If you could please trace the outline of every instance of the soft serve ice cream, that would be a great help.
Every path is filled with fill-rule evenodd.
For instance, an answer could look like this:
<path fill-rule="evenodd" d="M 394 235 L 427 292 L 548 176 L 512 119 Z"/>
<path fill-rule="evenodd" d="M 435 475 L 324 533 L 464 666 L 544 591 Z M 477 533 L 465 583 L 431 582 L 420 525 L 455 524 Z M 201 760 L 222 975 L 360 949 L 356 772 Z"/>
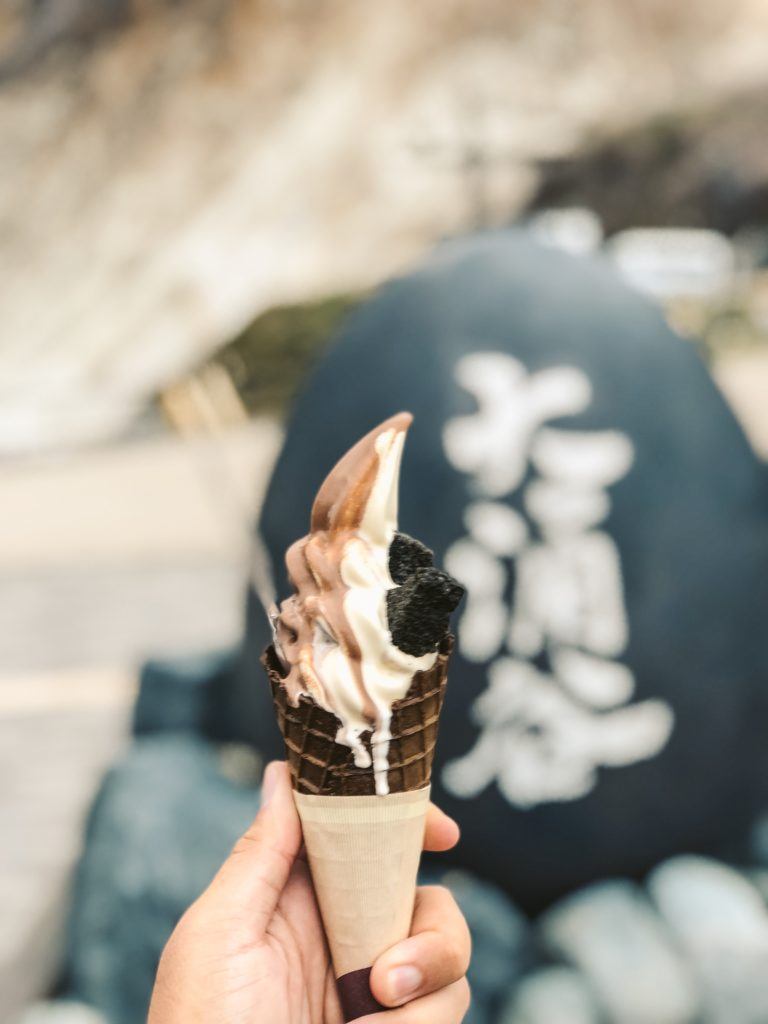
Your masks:
<path fill-rule="evenodd" d="M 432 669 L 438 656 L 438 645 L 447 632 L 448 616 L 461 597 L 462 588 L 448 576 L 431 566 L 431 551 L 397 531 L 398 483 L 404 440 L 413 417 L 406 412 L 391 417 L 365 436 L 339 461 L 320 488 L 312 508 L 309 534 L 292 545 L 286 555 L 287 573 L 296 592 L 272 612 L 276 652 L 285 672 L 282 683 L 292 706 L 305 695 L 339 720 L 336 742 L 350 748 L 357 768 L 372 768 L 377 795 L 389 793 L 388 766 L 393 705 L 405 698 L 416 675 Z"/>

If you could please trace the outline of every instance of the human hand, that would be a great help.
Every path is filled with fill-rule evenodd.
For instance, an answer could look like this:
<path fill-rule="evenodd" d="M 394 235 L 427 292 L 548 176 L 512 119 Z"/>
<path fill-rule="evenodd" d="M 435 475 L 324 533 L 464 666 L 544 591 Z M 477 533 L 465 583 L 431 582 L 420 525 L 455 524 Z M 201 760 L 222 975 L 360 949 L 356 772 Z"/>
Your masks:
<path fill-rule="evenodd" d="M 161 957 L 147 1024 L 343 1024 L 334 974 L 307 863 L 301 855 L 302 835 L 286 763 L 273 761 L 265 771 L 260 812 L 206 890 L 181 918 Z M 410 937 L 385 952 L 373 966 L 370 981 L 373 994 L 383 1006 L 398 1008 L 359 1019 L 362 1024 L 460 1024 L 469 1005 L 469 989 L 465 976 L 471 952 L 468 928 L 450 892 L 439 886 L 418 888 Z M 457 824 L 430 804 L 425 833 L 425 850 L 444 851 L 454 846 L 459 836 Z"/>

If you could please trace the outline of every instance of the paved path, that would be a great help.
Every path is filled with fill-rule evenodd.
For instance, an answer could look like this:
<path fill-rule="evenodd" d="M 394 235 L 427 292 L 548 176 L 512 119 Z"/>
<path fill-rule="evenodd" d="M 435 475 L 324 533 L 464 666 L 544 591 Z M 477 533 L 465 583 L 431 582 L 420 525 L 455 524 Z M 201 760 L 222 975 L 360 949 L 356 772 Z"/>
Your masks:
<path fill-rule="evenodd" d="M 231 646 L 240 638 L 246 575 L 242 566 L 204 561 L 182 565 L 65 569 L 0 575 L 0 708 L 3 703 L 3 676 L 59 667 L 137 665 L 150 656 L 164 657 Z"/>
<path fill-rule="evenodd" d="M 2 675 L 56 667 L 136 664 L 149 655 L 161 656 L 226 646 L 239 637 L 249 559 L 249 530 L 281 436 L 271 421 L 259 421 L 221 441 L 162 439 L 38 463 L 11 466 L 0 481 L 3 529 L 0 533 L 0 710 L 3 702 Z"/>

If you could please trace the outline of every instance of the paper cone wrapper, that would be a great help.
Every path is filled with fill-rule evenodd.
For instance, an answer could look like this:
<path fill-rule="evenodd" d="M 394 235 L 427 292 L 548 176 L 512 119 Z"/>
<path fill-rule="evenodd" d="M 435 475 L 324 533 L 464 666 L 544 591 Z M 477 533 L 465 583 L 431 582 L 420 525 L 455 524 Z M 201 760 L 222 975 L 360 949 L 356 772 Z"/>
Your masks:
<path fill-rule="evenodd" d="M 330 796 L 293 792 L 301 820 L 308 860 L 339 987 L 339 993 L 346 1021 L 384 1009 L 370 994 L 369 977 L 372 964 L 386 950 L 409 935 L 413 911 L 418 867 L 422 849 L 430 787 L 382 796 Z"/>

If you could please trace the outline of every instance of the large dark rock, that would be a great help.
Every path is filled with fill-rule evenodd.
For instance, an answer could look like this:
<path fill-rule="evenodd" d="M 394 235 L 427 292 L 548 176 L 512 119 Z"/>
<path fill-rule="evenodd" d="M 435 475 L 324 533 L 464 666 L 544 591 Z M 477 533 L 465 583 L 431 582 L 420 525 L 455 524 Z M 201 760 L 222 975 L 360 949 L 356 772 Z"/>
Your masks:
<path fill-rule="evenodd" d="M 674 852 L 713 850 L 745 826 L 758 800 L 765 764 L 768 574 L 768 478 L 695 351 L 669 329 L 658 310 L 620 281 L 601 258 L 577 259 L 535 244 L 520 230 L 446 244 L 420 270 L 383 288 L 351 321 L 297 400 L 259 524 L 283 595 L 288 591 L 281 558 L 288 545 L 306 532 L 312 499 L 326 472 L 351 443 L 394 411 L 409 408 L 416 417 L 404 454 L 400 528 L 424 541 L 469 590 L 458 616 L 458 641 L 442 724 L 434 782 L 435 798 L 463 826 L 456 861 L 507 888 L 517 903 L 536 910 L 579 885 L 618 873 L 636 877 Z M 252 597 L 236 709 L 241 734 L 271 756 L 282 749 L 258 657 L 269 636 L 263 614 Z"/>
<path fill-rule="evenodd" d="M 225 740 L 236 730 L 233 723 L 226 719 L 233 702 L 228 699 L 236 659 L 234 653 L 229 651 L 215 651 L 167 660 L 150 660 L 143 665 L 140 674 L 139 689 L 133 715 L 133 733 L 138 736 L 169 732 L 182 733 Z"/>
<path fill-rule="evenodd" d="M 227 780 L 218 771 L 215 749 L 204 742 L 183 736 L 159 736 L 138 740 L 125 757 L 107 776 L 90 816 L 84 855 L 78 872 L 70 921 L 68 977 L 72 994 L 101 1010 L 112 1024 L 143 1024 L 160 953 L 178 918 L 207 885 L 239 834 L 246 828 L 256 810 L 258 794 Z"/>

